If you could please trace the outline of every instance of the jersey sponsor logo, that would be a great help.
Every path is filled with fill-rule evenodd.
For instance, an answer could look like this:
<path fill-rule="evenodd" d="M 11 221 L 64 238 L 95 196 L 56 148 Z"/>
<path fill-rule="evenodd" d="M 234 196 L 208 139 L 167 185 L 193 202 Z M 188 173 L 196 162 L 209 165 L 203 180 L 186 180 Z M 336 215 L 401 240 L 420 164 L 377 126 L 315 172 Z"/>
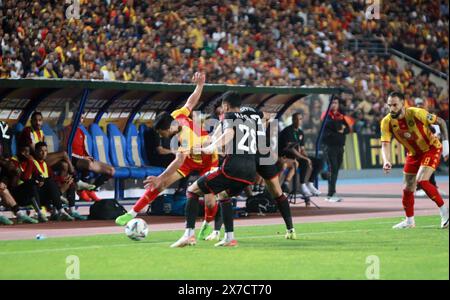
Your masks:
<path fill-rule="evenodd" d="M 433 119 L 433 115 L 432 114 L 428 114 L 427 116 L 427 120 L 431 122 Z"/>
<path fill-rule="evenodd" d="M 406 139 L 410 139 L 412 137 L 411 133 L 407 132 L 406 133 L 405 131 L 404 136 Z"/>

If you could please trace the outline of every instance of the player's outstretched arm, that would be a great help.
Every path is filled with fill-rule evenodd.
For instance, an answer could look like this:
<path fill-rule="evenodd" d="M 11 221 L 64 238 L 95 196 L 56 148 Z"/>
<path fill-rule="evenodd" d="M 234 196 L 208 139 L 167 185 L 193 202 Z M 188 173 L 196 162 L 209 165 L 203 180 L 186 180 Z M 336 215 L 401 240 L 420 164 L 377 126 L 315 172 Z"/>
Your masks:
<path fill-rule="evenodd" d="M 163 180 L 164 179 L 167 177 L 168 177 L 177 171 L 177 169 L 181 167 L 181 166 L 184 162 L 186 157 L 187 157 L 187 154 L 182 152 L 177 152 L 175 159 L 172 162 L 160 176 Z"/>
<path fill-rule="evenodd" d="M 390 161 L 391 159 L 391 155 L 390 142 L 382 142 L 382 153 L 383 165 L 383 169 L 386 174 L 391 172 L 392 166 L 392 165 Z"/>
<path fill-rule="evenodd" d="M 184 106 L 188 108 L 191 113 L 198 103 L 199 100 L 202 93 L 203 88 L 205 81 L 205 74 L 200 72 L 196 72 L 193 77 L 192 80 L 195 84 L 196 82 L 196 87 L 194 91 L 190 96 Z"/>
<path fill-rule="evenodd" d="M 448 132 L 446 123 L 442 118 L 438 117 L 437 120 L 437 124 L 439 125 L 441 132 L 443 148 L 442 155 L 443 156 L 445 161 L 447 161 L 449 157 L 449 151 Z"/>
<path fill-rule="evenodd" d="M 224 146 L 226 145 L 233 140 L 234 134 L 234 130 L 231 128 L 227 128 L 224 132 L 219 138 L 212 142 L 209 146 L 202 149 L 202 152 L 206 154 L 213 154 L 216 149 L 220 149 Z"/>

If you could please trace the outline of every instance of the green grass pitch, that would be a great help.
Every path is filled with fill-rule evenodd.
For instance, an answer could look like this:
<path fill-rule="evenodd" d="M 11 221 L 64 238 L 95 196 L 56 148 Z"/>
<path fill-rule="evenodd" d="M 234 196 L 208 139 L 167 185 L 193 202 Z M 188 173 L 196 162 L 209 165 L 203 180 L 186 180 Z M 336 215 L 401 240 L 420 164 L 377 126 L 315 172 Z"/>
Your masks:
<path fill-rule="evenodd" d="M 367 279 L 366 273 L 373 274 L 379 271 L 379 279 L 449 279 L 449 231 L 440 229 L 438 225 L 440 220 L 438 216 L 416 217 L 417 228 L 408 230 L 394 230 L 390 228 L 401 218 L 381 219 L 372 219 L 361 221 L 297 224 L 298 240 L 284 240 L 284 225 L 248 227 L 239 227 L 235 230 L 239 243 L 238 248 L 214 248 L 212 242 L 198 241 L 197 246 L 178 249 L 172 249 L 168 246 L 180 237 L 181 231 L 151 232 L 145 240 L 138 242 L 129 240 L 125 234 L 62 238 L 49 238 L 42 240 L 0 241 L 0 279 L 66 279 L 66 272 L 75 265 L 69 256 L 73 255 L 79 258 L 79 279 L 265 279 Z"/>

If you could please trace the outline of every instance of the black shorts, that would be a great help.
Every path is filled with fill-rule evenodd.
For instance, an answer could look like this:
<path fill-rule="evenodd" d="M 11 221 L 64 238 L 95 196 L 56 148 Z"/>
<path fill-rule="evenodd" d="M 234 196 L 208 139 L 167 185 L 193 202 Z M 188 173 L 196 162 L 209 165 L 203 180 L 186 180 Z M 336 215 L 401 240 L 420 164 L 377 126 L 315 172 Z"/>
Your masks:
<path fill-rule="evenodd" d="M 206 174 L 198 179 L 197 183 L 201 191 L 205 194 L 209 194 L 211 193 L 216 195 L 225 190 L 230 197 L 240 194 L 249 184 L 244 182 L 239 181 L 228 178 L 222 173 L 221 169 L 218 170 L 211 172 L 206 173 Z"/>
<path fill-rule="evenodd" d="M 279 159 L 275 164 L 271 165 L 257 165 L 257 169 L 256 167 L 257 172 L 263 179 L 268 180 L 272 179 L 279 175 L 281 173 L 282 169 L 282 164 Z"/>

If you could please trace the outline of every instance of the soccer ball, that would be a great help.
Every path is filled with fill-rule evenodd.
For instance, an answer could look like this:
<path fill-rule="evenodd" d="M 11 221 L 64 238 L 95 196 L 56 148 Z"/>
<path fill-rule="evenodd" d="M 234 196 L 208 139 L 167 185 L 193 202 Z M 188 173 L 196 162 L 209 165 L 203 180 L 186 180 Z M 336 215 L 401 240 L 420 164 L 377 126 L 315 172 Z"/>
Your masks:
<path fill-rule="evenodd" d="M 142 219 L 138 218 L 134 218 L 128 222 L 125 228 L 125 234 L 131 239 L 135 241 L 139 241 L 145 238 L 148 234 L 148 226 L 146 222 Z"/>

